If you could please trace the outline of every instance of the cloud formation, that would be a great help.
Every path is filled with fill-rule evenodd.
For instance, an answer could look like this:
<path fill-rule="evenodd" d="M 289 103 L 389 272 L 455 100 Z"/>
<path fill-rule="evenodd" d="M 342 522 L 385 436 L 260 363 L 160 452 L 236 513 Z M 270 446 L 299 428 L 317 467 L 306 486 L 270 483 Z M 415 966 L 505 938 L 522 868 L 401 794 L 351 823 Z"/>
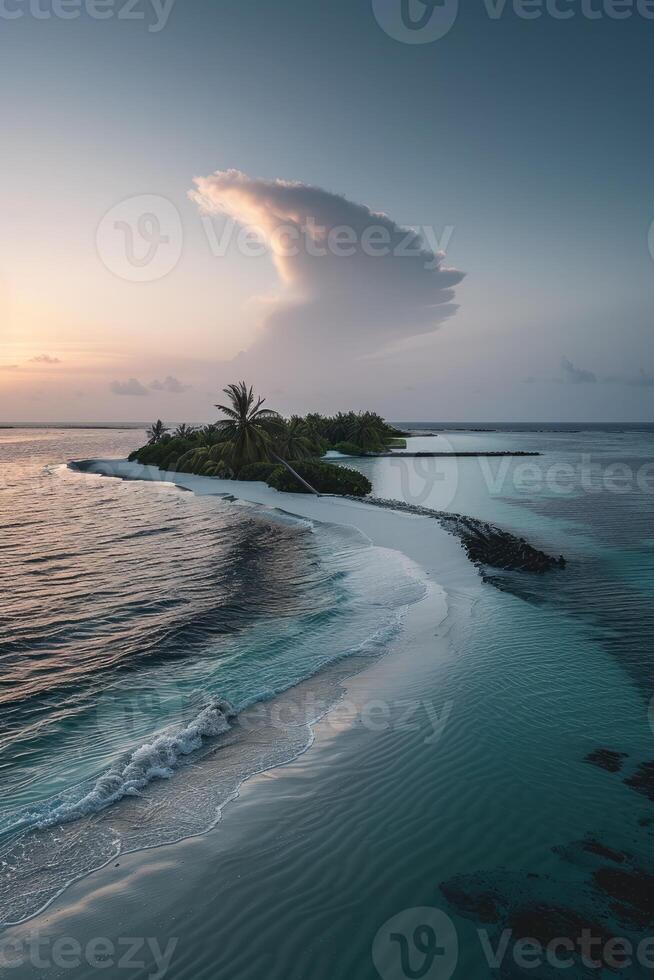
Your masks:
<path fill-rule="evenodd" d="M 110 389 L 113 394 L 120 396 L 146 396 L 149 394 L 147 389 L 135 378 L 131 378 L 127 381 L 123 382 L 116 381 L 112 382 Z"/>
<path fill-rule="evenodd" d="M 174 394 L 180 394 L 190 389 L 192 385 L 184 384 L 174 376 L 167 375 L 163 381 L 156 379 L 148 386 L 153 390 L 166 392 Z"/>
<path fill-rule="evenodd" d="M 57 364 L 61 363 L 61 359 L 46 354 L 42 354 L 34 357 L 30 359 L 30 363 Z"/>
<path fill-rule="evenodd" d="M 324 378 L 325 367 L 338 363 L 347 370 L 348 359 L 365 357 L 415 336 L 433 332 L 456 311 L 454 288 L 463 278 L 463 273 L 445 266 L 443 254 L 429 247 L 416 231 L 402 227 L 386 215 L 315 186 L 294 181 L 254 179 L 235 169 L 195 178 L 195 189 L 188 194 L 205 215 L 224 215 L 246 228 L 255 229 L 270 251 L 280 282 L 275 295 L 264 301 L 264 330 L 251 348 L 237 359 L 239 370 L 265 369 L 267 379 L 279 383 L 296 380 L 299 372 Z"/>
<path fill-rule="evenodd" d="M 597 377 L 594 372 L 578 367 L 571 362 L 568 358 L 562 356 L 561 363 L 561 367 L 563 376 L 562 381 L 575 384 L 590 383 L 597 383 Z"/>

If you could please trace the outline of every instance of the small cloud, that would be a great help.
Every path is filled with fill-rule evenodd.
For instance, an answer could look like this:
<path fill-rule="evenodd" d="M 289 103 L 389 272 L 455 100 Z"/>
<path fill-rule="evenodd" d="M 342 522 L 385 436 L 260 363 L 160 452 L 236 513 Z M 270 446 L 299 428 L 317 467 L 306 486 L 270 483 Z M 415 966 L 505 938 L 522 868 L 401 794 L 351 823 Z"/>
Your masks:
<path fill-rule="evenodd" d="M 113 381 L 110 387 L 113 394 L 121 396 L 148 396 L 148 391 L 136 378 L 131 378 L 125 382 Z"/>
<path fill-rule="evenodd" d="M 524 378 L 522 382 L 524 384 L 532 384 L 536 383 L 537 379 L 533 376 L 529 376 L 525 378 Z"/>
<path fill-rule="evenodd" d="M 30 359 L 30 363 L 57 364 L 61 363 L 61 360 L 59 358 L 51 356 L 47 354 L 43 354 L 34 357 Z"/>
<path fill-rule="evenodd" d="M 562 357 L 561 362 L 561 367 L 563 375 L 562 381 L 575 384 L 588 383 L 597 383 L 597 377 L 594 372 L 575 366 L 567 357 Z"/>
<path fill-rule="evenodd" d="M 4 365 L 0 365 L 0 370 L 5 371 L 10 371 L 17 370 L 19 366 L 18 364 L 8 364 Z"/>
<path fill-rule="evenodd" d="M 163 381 L 155 380 L 149 386 L 152 390 L 159 391 L 164 391 L 169 393 L 178 394 L 182 393 L 190 389 L 191 385 L 183 384 L 178 378 L 168 375 Z"/>

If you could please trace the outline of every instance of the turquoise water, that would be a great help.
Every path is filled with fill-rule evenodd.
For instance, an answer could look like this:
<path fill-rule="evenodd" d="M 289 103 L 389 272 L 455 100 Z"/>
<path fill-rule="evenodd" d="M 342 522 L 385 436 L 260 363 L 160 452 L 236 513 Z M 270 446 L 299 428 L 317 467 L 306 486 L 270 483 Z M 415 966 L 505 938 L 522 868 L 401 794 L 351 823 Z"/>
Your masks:
<path fill-rule="evenodd" d="M 647 701 L 654 691 L 654 612 L 651 602 L 654 586 L 654 432 L 651 427 L 623 430 L 539 431 L 447 432 L 411 440 L 412 450 L 439 451 L 515 450 L 540 452 L 540 457 L 504 459 L 492 458 L 361 460 L 353 464 L 372 479 L 376 496 L 399 499 L 482 518 L 519 533 L 551 554 L 563 553 L 569 562 L 565 574 L 542 580 L 523 575 L 503 576 L 502 585 L 531 602 L 545 603 L 565 612 L 591 632 L 593 639 L 607 648 L 642 684 L 642 696 Z"/>
<path fill-rule="evenodd" d="M 516 926 L 525 910 L 537 909 L 537 925 L 547 932 L 554 908 L 565 911 L 553 934 L 574 939 L 581 922 L 596 921 L 611 934 L 635 942 L 651 934 L 651 911 L 639 920 L 594 885 L 593 872 L 616 864 L 579 844 L 593 841 L 621 856 L 620 869 L 646 876 L 654 869 L 653 802 L 624 782 L 654 756 L 649 706 L 652 691 L 654 526 L 648 466 L 654 455 L 652 431 L 449 433 L 413 443 L 428 450 L 449 440 L 454 448 L 538 450 L 542 457 L 515 460 L 499 475 L 497 459 L 486 470 L 479 461 L 365 460 L 354 464 L 371 477 L 376 495 L 478 516 L 524 535 L 547 551 L 566 554 L 567 568 L 541 577 L 493 572 L 494 584 L 450 585 L 448 618 L 438 627 L 439 646 L 427 642 L 436 627 L 426 625 L 424 646 L 402 647 L 402 633 L 387 634 L 394 651 L 370 681 L 370 697 L 416 708 L 415 724 L 372 731 L 357 725 L 323 738 L 320 757 L 309 752 L 226 813 L 223 827 L 193 873 L 176 870 L 156 891 L 156 928 L 179 937 L 172 974 L 176 979 L 212 977 L 282 980 L 400 980 L 409 975 L 387 952 L 389 930 L 411 943 L 428 907 L 447 915 L 459 939 L 453 974 L 445 957 L 428 978 L 555 977 L 561 970 L 520 968 L 510 954 L 496 974 L 485 960 L 478 930 L 486 928 L 495 947 L 499 930 Z M 381 555 L 369 577 L 358 545 L 349 539 L 317 545 L 298 580 L 295 649 L 302 651 L 304 595 L 333 615 L 325 636 L 340 636 L 338 588 L 352 597 L 348 631 L 369 612 L 363 599 L 390 559 Z M 143 515 L 162 488 L 104 480 L 92 484 L 120 494 L 120 509 L 137 494 Z M 107 921 L 82 908 L 62 928 L 106 936 Z M 625 753 L 621 771 L 610 772 L 584 760 L 599 747 Z M 482 892 L 502 908 L 494 922 L 482 921 L 478 899 Z M 207 658 L 194 659 L 163 669 L 206 675 Z M 122 897 L 143 929 L 155 926 L 138 908 L 138 895 Z M 568 976 L 615 976 L 615 970 L 586 970 L 577 962 Z M 195 520 L 207 502 L 179 494 Z M 295 551 L 298 528 L 284 528 L 286 552 Z M 446 721 L 436 742 L 428 706 Z M 360 590 L 346 581 L 364 563 Z M 452 901 L 454 881 L 469 902 Z M 648 976 L 647 969 L 629 968 L 621 976 Z M 265 659 L 267 626 L 261 626 L 261 656 Z M 336 569 L 329 560 L 339 549 L 343 557 Z M 253 622 L 246 633 L 249 641 L 262 623 Z M 228 505 L 212 501 L 216 516 Z M 180 785 L 192 775 L 180 771 Z"/>
<path fill-rule="evenodd" d="M 425 587 L 390 553 L 379 576 L 380 553 L 355 531 L 318 525 L 212 497 L 198 498 L 166 484 L 130 483 L 82 474 L 61 462 L 74 456 L 124 455 L 143 440 L 142 432 L 8 430 L 0 436 L 4 488 L 0 513 L 3 541 L 0 569 L 9 589 L 4 603 L 0 634 L 0 772 L 3 790 L 0 811 L 0 920 L 15 921 L 34 913 L 69 882 L 125 850 L 166 842 L 207 830 L 238 783 L 238 773 L 206 795 L 192 817 L 176 818 L 176 794 L 188 792 L 188 768 L 210 750 L 216 735 L 240 735 L 239 716 L 249 706 L 267 702 L 332 663 L 365 650 L 379 651 L 399 627 L 403 606 L 422 595 Z M 143 797 L 161 802 L 162 782 L 170 785 L 164 810 L 155 822 L 149 812 L 118 831 L 113 811 L 95 831 L 89 824 L 121 801 Z M 245 749 L 243 776 L 279 760 L 279 749 L 266 740 L 258 753 L 254 744 Z M 279 739 L 290 756 L 307 746 L 309 716 L 291 740 L 280 722 Z M 43 870 L 43 851 L 62 851 Z"/>

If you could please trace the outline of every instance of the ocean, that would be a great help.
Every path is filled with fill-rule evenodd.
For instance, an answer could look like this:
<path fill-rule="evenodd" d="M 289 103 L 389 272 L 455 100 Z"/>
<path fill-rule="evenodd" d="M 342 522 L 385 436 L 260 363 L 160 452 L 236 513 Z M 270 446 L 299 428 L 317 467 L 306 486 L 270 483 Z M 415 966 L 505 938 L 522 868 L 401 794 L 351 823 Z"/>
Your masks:
<path fill-rule="evenodd" d="M 264 789 L 267 807 L 256 812 L 257 837 L 221 856 L 220 872 L 230 882 L 228 897 L 185 912 L 173 976 L 330 980 L 396 980 L 412 975 L 384 952 L 387 934 L 412 936 L 429 909 L 446 916 L 458 938 L 453 970 L 414 975 L 479 979 L 492 975 L 480 929 L 495 948 L 501 930 L 540 908 L 538 928 L 555 937 L 590 921 L 634 942 L 647 933 L 647 914 L 597 874 L 608 864 L 648 880 L 654 872 L 651 795 L 642 767 L 654 758 L 652 650 L 654 635 L 654 426 L 441 426 L 423 422 L 410 447 L 417 451 L 536 451 L 537 457 L 366 459 L 352 463 L 371 478 L 376 496 L 484 518 L 567 560 L 567 567 L 541 576 L 487 569 L 484 580 L 442 582 L 447 606 L 428 630 L 446 645 L 419 654 L 403 641 L 407 610 L 421 607 L 430 588 L 419 568 L 395 549 L 380 549 L 353 527 L 294 518 L 285 497 L 284 512 L 183 491 L 169 483 L 125 481 L 81 473 L 65 465 L 69 460 L 126 456 L 144 437 L 139 430 L 3 430 L 0 435 L 3 606 L 0 621 L 0 771 L 3 789 L 0 813 L 0 920 L 11 924 L 34 915 L 86 874 L 126 854 L 206 834 L 248 776 L 299 759 Z M 386 678 L 385 702 L 413 705 L 415 723 L 373 731 L 350 725 L 330 742 L 331 764 L 312 769 L 312 724 L 339 700 L 341 682 L 365 667 Z M 551 976 L 523 969 L 507 958 L 499 976 Z"/>

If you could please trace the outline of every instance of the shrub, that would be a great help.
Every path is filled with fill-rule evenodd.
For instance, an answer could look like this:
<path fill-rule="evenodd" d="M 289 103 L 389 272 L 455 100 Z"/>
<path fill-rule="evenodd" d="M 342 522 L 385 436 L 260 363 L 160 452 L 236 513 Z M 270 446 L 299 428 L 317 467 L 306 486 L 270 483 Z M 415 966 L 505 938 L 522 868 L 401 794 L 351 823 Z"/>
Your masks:
<path fill-rule="evenodd" d="M 129 457 L 145 465 L 152 465 L 157 466 L 164 470 L 173 469 L 178 459 L 185 453 L 194 446 L 194 441 L 183 438 L 168 438 L 157 443 L 144 446 Z"/>
<path fill-rule="evenodd" d="M 164 452 L 166 451 L 164 447 L 160 442 L 155 444 L 147 445 L 138 450 L 136 457 L 139 463 L 146 465 L 153 465 L 158 466 Z"/>
<path fill-rule="evenodd" d="M 345 455 L 352 456 L 361 456 L 365 455 L 364 451 L 354 443 L 345 441 L 336 444 L 333 448 L 337 451 Z"/>
<path fill-rule="evenodd" d="M 246 481 L 258 481 L 267 482 L 272 473 L 278 468 L 278 464 L 267 462 L 256 462 L 245 465 L 238 474 L 238 479 Z"/>
<path fill-rule="evenodd" d="M 322 462 L 297 461 L 290 464 L 297 472 L 303 478 L 319 492 L 358 496 L 362 497 L 370 493 L 372 489 L 371 483 L 364 475 L 353 469 Z M 280 491 L 305 493 L 310 492 L 282 465 L 275 467 L 267 481 L 268 485 Z"/>

